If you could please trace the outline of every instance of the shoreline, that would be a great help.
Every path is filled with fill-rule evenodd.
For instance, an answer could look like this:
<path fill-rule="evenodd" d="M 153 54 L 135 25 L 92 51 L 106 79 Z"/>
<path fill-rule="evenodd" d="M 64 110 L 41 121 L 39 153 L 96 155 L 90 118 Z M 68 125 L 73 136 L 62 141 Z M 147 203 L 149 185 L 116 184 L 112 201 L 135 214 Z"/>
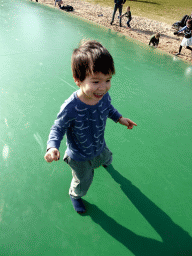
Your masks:
<path fill-rule="evenodd" d="M 70 14 L 80 17 L 101 25 L 107 28 L 115 31 L 123 35 L 127 36 L 131 38 L 139 41 L 147 45 L 149 44 L 150 37 L 154 34 L 158 32 L 161 34 L 160 40 L 158 48 L 159 49 L 171 55 L 176 58 L 180 59 L 192 65 L 192 52 L 184 47 L 183 48 L 180 56 L 177 57 L 173 55 L 178 52 L 179 47 L 183 37 L 183 35 L 177 36 L 173 35 L 174 31 L 169 24 L 134 15 L 134 10 L 132 13 L 131 29 L 127 29 L 126 20 L 128 19 L 124 18 L 122 20 L 122 27 L 119 27 L 118 10 L 116 14 L 113 25 L 110 25 L 111 20 L 113 12 L 113 8 L 109 7 L 104 7 L 100 5 L 78 0 L 72 0 L 67 2 L 67 4 L 64 0 L 64 5 L 71 5 L 74 9 Z M 58 9 L 63 12 L 64 11 L 59 9 L 58 5 L 55 6 L 55 0 L 38 0 L 38 3 L 52 7 Z M 126 7 L 129 5 L 127 1 L 123 8 L 123 14 L 126 10 Z"/>

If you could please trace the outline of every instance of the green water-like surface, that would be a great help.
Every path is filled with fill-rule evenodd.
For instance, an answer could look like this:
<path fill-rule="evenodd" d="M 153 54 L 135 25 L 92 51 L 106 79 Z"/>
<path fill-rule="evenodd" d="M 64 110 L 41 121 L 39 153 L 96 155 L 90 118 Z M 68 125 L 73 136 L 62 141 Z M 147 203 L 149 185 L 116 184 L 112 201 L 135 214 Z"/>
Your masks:
<path fill-rule="evenodd" d="M 0 19 L 0 152 L 0 255 L 42 255 L 99 256 L 117 255 L 156 256 L 189 255 L 192 248 L 192 190 L 191 186 L 192 180 L 191 142 L 192 132 L 192 67 L 176 58 L 107 29 L 75 17 L 71 14 L 40 5 L 34 2 L 1 0 Z M 131 119 L 139 125 L 130 131 L 108 119 L 105 136 L 107 144 L 113 153 L 113 164 L 106 171 L 102 166 L 96 170 L 93 184 L 84 199 L 87 209 L 85 216 L 78 215 L 73 209 L 68 194 L 71 177 L 71 170 L 62 160 L 49 164 L 45 162 L 44 157 L 49 131 L 63 102 L 77 89 L 72 77 L 70 64 L 73 49 L 78 46 L 79 41 L 84 38 L 99 40 L 110 52 L 114 58 L 116 74 L 113 78 L 110 93 L 113 104 L 123 116 Z M 66 148 L 64 137 L 60 150 L 62 156 Z"/>

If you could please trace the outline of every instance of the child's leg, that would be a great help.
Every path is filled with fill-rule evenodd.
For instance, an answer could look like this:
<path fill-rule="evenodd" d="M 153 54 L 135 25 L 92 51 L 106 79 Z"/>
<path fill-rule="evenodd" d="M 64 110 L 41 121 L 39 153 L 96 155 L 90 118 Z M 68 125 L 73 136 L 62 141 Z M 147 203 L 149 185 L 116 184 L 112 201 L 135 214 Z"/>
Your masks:
<path fill-rule="evenodd" d="M 81 199 L 82 196 L 86 195 L 87 192 L 93 180 L 94 173 L 94 169 L 97 168 L 102 165 L 106 165 L 107 166 L 111 164 L 112 160 L 112 152 L 108 149 L 107 145 L 99 156 L 90 161 L 77 162 L 72 159 L 65 154 L 64 159 L 65 162 L 71 167 L 72 171 L 72 176 L 73 176 L 71 184 L 69 191 L 70 196 L 74 207 L 77 212 L 85 212 L 85 208 Z M 79 211 L 78 210 L 79 208 L 83 210 Z"/>
<path fill-rule="evenodd" d="M 92 160 L 90 161 L 92 166 L 92 168 L 96 169 L 97 168 L 101 166 L 101 165 L 105 167 L 110 165 L 111 164 L 113 159 L 112 157 L 112 153 L 107 146 L 106 146 L 100 155 L 96 157 Z"/>
<path fill-rule="evenodd" d="M 92 182 L 94 173 L 94 169 L 92 167 L 90 163 L 90 161 L 79 162 L 75 161 L 69 157 L 65 153 L 64 160 L 71 168 L 72 170 L 72 176 L 73 176 L 71 184 L 69 191 L 69 193 L 74 209 L 79 213 L 84 213 L 86 210 L 82 200 L 81 197 L 85 195 L 87 192 Z"/>
<path fill-rule="evenodd" d="M 130 29 L 131 25 L 130 27 L 130 21 L 132 20 L 128 19 L 127 24 L 127 25 Z"/>
<path fill-rule="evenodd" d="M 153 46 L 155 46 L 155 42 L 152 42 Z"/>
<path fill-rule="evenodd" d="M 94 174 L 94 170 L 90 162 L 91 161 L 83 161 L 79 162 L 72 159 L 65 153 L 64 160 L 71 168 L 72 170 L 72 176 L 73 176 L 71 184 L 69 191 L 69 193 L 73 198 L 78 199 L 85 195 L 86 195 L 87 192 L 92 182 Z"/>
<path fill-rule="evenodd" d="M 186 48 L 192 51 L 192 48 L 188 46 Z"/>
<path fill-rule="evenodd" d="M 112 162 L 113 159 L 112 154 L 112 153 L 107 146 L 106 146 L 103 152 L 102 151 L 103 155 L 102 153 L 104 161 L 103 165 L 105 166 L 109 166 Z"/>
<path fill-rule="evenodd" d="M 94 174 L 94 169 L 98 168 L 99 166 L 104 165 L 109 166 L 112 162 L 112 153 L 107 146 L 106 146 L 100 155 L 94 158 L 93 160 L 89 161 L 77 162 L 71 159 L 69 159 L 68 163 L 70 166 L 72 170 L 72 175 L 73 177 L 69 191 L 69 193 L 73 198 L 77 199 L 83 197 L 87 192 L 93 180 Z"/>
<path fill-rule="evenodd" d="M 78 166 L 73 166 L 72 169 L 72 176 L 73 176 L 69 191 L 69 193 L 73 198 L 78 199 L 86 195 L 87 192 L 93 180 L 94 172 L 94 168 L 93 170 L 91 166 L 87 166 L 83 164 L 79 164 L 79 162 L 78 161 Z"/>
<path fill-rule="evenodd" d="M 180 55 L 182 48 L 182 46 L 180 44 L 179 51 L 176 55 L 175 53 L 176 57 L 178 55 Z"/>
<path fill-rule="evenodd" d="M 77 199 L 83 197 L 87 192 L 93 180 L 94 174 L 94 170 L 102 165 L 109 166 L 112 162 L 112 153 L 107 146 L 106 146 L 100 155 L 91 160 L 92 161 L 77 162 L 71 159 L 70 158 L 68 164 L 69 164 L 72 170 L 72 175 L 73 177 L 69 191 L 69 193 L 73 198 Z"/>

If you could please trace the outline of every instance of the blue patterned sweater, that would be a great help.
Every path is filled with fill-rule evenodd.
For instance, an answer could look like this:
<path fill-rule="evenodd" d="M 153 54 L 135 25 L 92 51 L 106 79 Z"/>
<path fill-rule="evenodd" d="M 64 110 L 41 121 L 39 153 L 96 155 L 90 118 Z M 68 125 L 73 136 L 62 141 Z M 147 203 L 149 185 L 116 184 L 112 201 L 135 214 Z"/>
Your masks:
<path fill-rule="evenodd" d="M 109 93 L 106 93 L 100 101 L 95 105 L 88 105 L 82 102 L 77 96 L 77 91 L 75 91 L 64 103 L 61 107 L 60 111 L 52 127 L 49 135 L 49 139 L 47 143 L 47 149 L 53 147 L 59 150 L 60 144 L 62 140 L 64 135 L 66 134 L 67 142 L 66 141 L 67 148 L 66 152 L 68 156 L 77 161 L 83 161 L 90 160 L 99 155 L 103 150 L 106 144 L 105 143 L 104 134 L 107 118 L 111 118 L 115 122 L 117 122 L 121 115 L 111 104 L 111 99 Z"/>

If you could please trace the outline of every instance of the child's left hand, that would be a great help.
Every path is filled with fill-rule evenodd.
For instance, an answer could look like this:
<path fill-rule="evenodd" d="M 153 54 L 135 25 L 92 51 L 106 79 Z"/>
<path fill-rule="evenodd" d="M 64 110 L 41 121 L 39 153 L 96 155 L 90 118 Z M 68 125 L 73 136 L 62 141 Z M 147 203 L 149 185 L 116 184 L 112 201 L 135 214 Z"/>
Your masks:
<path fill-rule="evenodd" d="M 128 118 L 124 118 L 122 117 L 119 121 L 120 124 L 127 126 L 127 129 L 131 129 L 135 126 L 136 126 L 138 125 L 129 119 Z"/>

